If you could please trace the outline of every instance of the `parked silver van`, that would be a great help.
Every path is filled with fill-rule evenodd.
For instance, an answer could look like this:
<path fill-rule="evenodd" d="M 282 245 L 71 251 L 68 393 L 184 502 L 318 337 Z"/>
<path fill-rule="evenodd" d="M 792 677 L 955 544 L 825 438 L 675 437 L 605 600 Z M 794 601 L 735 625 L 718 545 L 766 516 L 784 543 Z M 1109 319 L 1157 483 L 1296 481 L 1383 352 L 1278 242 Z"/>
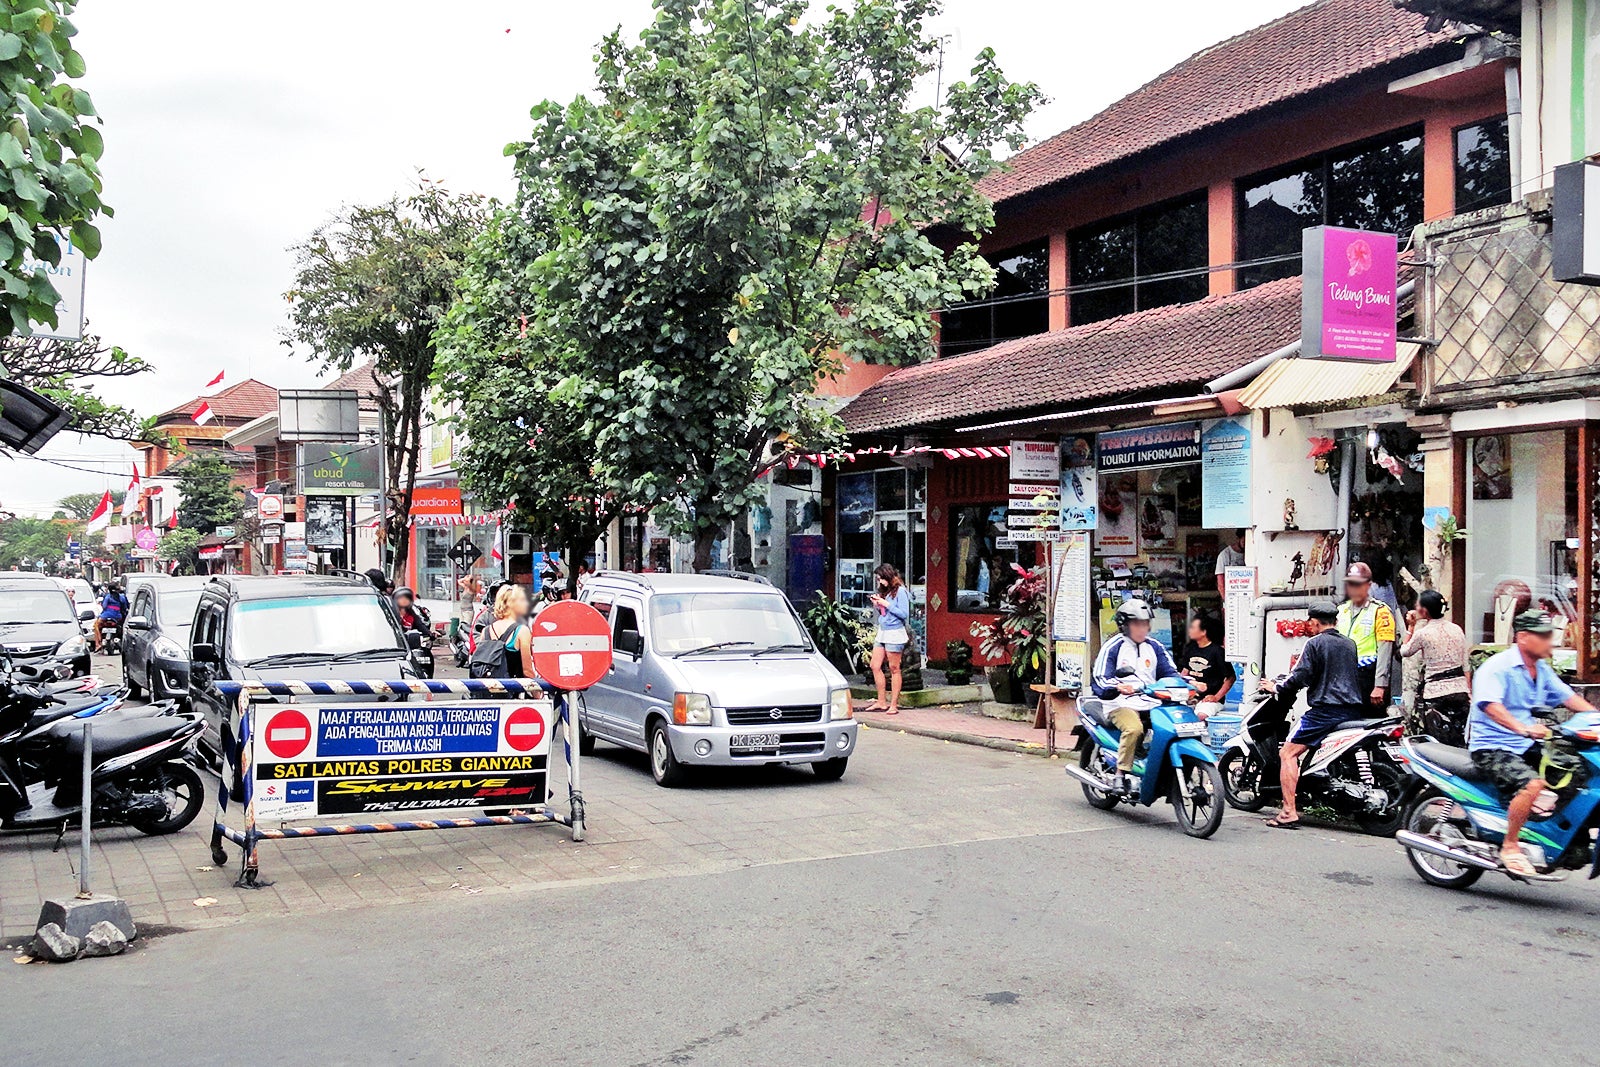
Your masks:
<path fill-rule="evenodd" d="M 647 753 L 653 778 L 662 786 L 683 785 L 692 767 L 809 762 L 819 779 L 841 778 L 857 742 L 848 682 L 816 649 L 787 598 L 776 588 L 746 579 L 698 575 L 603 572 L 588 580 L 580 597 L 611 620 L 614 662 L 607 677 L 588 691 L 582 716 L 583 750 L 590 751 L 596 738 Z"/>

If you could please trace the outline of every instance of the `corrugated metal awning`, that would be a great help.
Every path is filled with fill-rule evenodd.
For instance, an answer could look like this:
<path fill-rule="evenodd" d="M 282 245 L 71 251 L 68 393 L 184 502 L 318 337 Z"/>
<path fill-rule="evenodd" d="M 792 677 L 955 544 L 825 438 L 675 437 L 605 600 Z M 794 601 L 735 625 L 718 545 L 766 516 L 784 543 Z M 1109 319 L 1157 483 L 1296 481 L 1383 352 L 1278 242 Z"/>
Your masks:
<path fill-rule="evenodd" d="M 1279 360 L 1261 373 L 1239 396 L 1239 402 L 1251 409 L 1312 407 L 1332 405 L 1347 406 L 1353 402 L 1384 397 L 1393 391 L 1420 351 L 1420 345 L 1403 342 L 1397 346 L 1397 357 L 1393 363 L 1360 363 L 1292 357 Z"/>

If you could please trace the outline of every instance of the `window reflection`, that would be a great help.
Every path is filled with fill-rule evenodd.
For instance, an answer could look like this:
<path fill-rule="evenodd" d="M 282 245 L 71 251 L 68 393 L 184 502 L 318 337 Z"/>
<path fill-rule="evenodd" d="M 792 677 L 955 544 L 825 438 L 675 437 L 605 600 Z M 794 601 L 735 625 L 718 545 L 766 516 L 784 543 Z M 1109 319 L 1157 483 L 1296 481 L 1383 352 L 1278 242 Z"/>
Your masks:
<path fill-rule="evenodd" d="M 1460 128 L 1455 131 L 1455 211 L 1463 213 L 1509 202 L 1511 197 L 1510 158 L 1507 119 L 1502 117 Z"/>
<path fill-rule="evenodd" d="M 1003 341 L 1045 332 L 1048 328 L 1048 241 L 1038 241 L 985 256 L 995 268 L 997 279 L 995 290 L 982 300 L 942 310 L 940 318 L 940 356 L 949 356 L 980 349 Z"/>
<path fill-rule="evenodd" d="M 1209 260 L 1207 210 L 1203 192 L 1180 201 L 1155 206 L 1111 222 L 1076 231 L 1068 236 L 1071 286 L 1070 313 L 1074 326 L 1146 309 L 1204 298 L 1210 287 L 1205 273 Z M 1151 280 L 1155 276 L 1184 271 L 1196 272 L 1186 277 Z M 1127 283 L 1101 288 L 1080 289 L 1115 282 Z"/>

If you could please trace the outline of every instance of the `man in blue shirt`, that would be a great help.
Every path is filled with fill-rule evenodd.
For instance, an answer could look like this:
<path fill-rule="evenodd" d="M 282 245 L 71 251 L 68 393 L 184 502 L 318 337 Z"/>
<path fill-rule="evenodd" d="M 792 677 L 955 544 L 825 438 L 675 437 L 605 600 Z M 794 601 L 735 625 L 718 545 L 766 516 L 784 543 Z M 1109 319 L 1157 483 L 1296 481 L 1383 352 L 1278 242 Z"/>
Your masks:
<path fill-rule="evenodd" d="M 1468 722 L 1468 745 L 1473 761 L 1496 786 L 1507 803 L 1507 828 L 1501 848 L 1500 860 L 1511 874 L 1530 875 L 1537 873 L 1519 845 L 1520 833 L 1546 783 L 1540 776 L 1540 750 L 1535 743 L 1549 735 L 1549 728 L 1533 719 L 1533 709 L 1564 706 L 1574 711 L 1595 711 L 1594 706 L 1577 694 L 1559 678 L 1549 663 L 1555 627 L 1548 613 L 1529 609 L 1513 619 L 1514 645 L 1486 660 L 1473 675 L 1472 708 Z"/>

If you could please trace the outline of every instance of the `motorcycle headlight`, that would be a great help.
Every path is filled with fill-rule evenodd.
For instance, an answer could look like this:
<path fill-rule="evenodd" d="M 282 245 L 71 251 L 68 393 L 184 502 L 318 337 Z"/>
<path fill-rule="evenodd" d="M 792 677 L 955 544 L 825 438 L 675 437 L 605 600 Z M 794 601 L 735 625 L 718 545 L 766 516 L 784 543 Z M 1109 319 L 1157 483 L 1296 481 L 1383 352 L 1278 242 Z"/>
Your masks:
<path fill-rule="evenodd" d="M 709 725 L 711 721 L 711 702 L 706 694 L 679 692 L 675 696 L 673 708 L 673 722 L 680 725 Z"/>
<path fill-rule="evenodd" d="M 830 719 L 835 721 L 842 720 L 848 720 L 853 718 L 853 706 L 850 689 L 846 688 L 831 690 Z"/>
<path fill-rule="evenodd" d="M 83 655 L 87 650 L 88 646 L 85 639 L 81 634 L 68 639 L 60 644 L 56 651 L 56 655 L 65 658 L 73 658 Z"/>
<path fill-rule="evenodd" d="M 170 660 L 185 658 L 185 653 L 182 647 L 169 638 L 160 637 L 151 644 L 152 651 L 157 657 Z"/>

